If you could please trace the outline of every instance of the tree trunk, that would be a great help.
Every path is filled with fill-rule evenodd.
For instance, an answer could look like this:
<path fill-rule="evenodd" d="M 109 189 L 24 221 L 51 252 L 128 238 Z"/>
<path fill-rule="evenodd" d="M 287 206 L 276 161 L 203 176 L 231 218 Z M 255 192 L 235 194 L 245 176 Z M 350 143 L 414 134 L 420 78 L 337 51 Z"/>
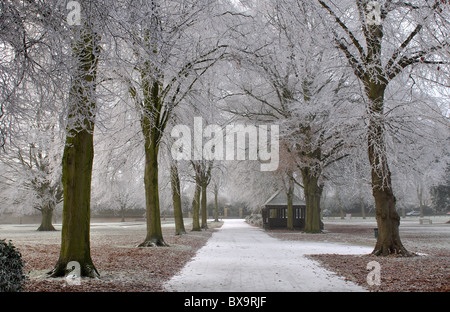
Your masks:
<path fill-rule="evenodd" d="M 310 168 L 302 168 L 301 170 L 304 189 L 305 199 L 306 205 L 305 228 L 305 232 L 310 233 L 321 233 L 323 228 L 323 224 L 320 218 L 320 205 L 321 197 L 323 189 L 323 185 L 319 184 L 319 178 L 312 173 Z"/>
<path fill-rule="evenodd" d="M 53 213 L 54 209 L 51 204 L 46 205 L 48 206 L 42 207 L 41 212 L 42 215 L 41 224 L 37 230 L 40 231 L 55 231 L 57 230 L 53 227 L 52 222 Z"/>
<path fill-rule="evenodd" d="M 196 177 L 196 183 L 194 197 L 192 205 L 193 207 L 193 220 L 192 231 L 201 231 L 199 216 L 200 204 L 200 200 L 201 186 Z"/>
<path fill-rule="evenodd" d="M 418 25 L 399 48 L 394 50 L 394 54 L 386 63 L 388 67 L 384 67 L 382 59 L 385 54 L 382 50 L 382 44 L 384 33 L 382 24 L 390 19 L 385 20 L 379 15 L 375 22 L 367 23 L 369 17 L 373 18 L 382 12 L 376 12 L 374 4 L 366 6 L 366 1 L 358 0 L 357 4 L 360 9 L 363 34 L 367 47 L 365 52 L 356 37 L 351 38 L 354 45 L 362 56 L 361 62 L 353 56 L 344 40 L 335 38 L 338 46 L 345 55 L 356 76 L 360 79 L 364 86 L 364 91 L 369 101 L 367 111 L 369 119 L 368 124 L 368 156 L 371 168 L 372 190 L 375 201 L 375 206 L 378 229 L 378 238 L 373 255 L 388 255 L 392 253 L 398 254 L 409 255 L 400 240 L 399 233 L 400 218 L 396 210 L 396 199 L 393 193 L 390 172 L 387 160 L 384 130 L 385 123 L 384 106 L 384 94 L 387 86 L 403 69 L 417 61 L 402 54 L 402 50 L 407 46 L 422 29 L 422 25 Z M 342 29 L 350 34 L 349 30 L 323 1 L 318 2 L 331 13 Z M 396 63 L 396 67 L 393 71 L 390 67 Z"/>
<path fill-rule="evenodd" d="M 290 230 L 294 230 L 294 216 L 293 205 L 294 187 L 294 183 L 293 178 L 289 177 L 288 186 L 286 193 L 287 197 L 287 229 Z"/>
<path fill-rule="evenodd" d="M 294 226 L 293 209 L 293 193 L 292 193 L 288 191 L 286 194 L 287 196 L 287 229 L 290 230 L 294 230 Z"/>
<path fill-rule="evenodd" d="M 171 166 L 171 177 L 172 197 L 174 213 L 175 225 L 175 235 L 179 235 L 186 234 L 182 212 L 181 196 L 181 192 L 180 183 L 177 166 L 174 162 Z"/>
<path fill-rule="evenodd" d="M 81 270 L 81 276 L 96 277 L 99 275 L 92 262 L 90 254 L 90 203 L 91 177 L 93 158 L 93 135 L 85 131 L 79 132 L 75 137 L 69 137 L 64 150 L 63 163 L 63 178 L 64 196 L 61 249 L 59 260 L 51 276 L 64 276 L 66 271 L 67 264 L 72 261 L 76 261 L 80 264 Z"/>
<path fill-rule="evenodd" d="M 218 219 L 219 213 L 218 196 L 218 188 L 215 184 L 214 189 L 214 222 L 219 222 L 219 217 Z"/>
<path fill-rule="evenodd" d="M 340 212 L 340 217 L 343 221 L 345 218 L 345 216 L 342 203 L 342 200 L 337 190 L 336 195 L 338 204 L 339 214 Z"/>
<path fill-rule="evenodd" d="M 416 191 L 417 189 L 417 194 L 419 206 L 420 217 L 422 217 L 424 216 L 423 211 L 423 188 L 421 184 L 417 185 Z"/>
<path fill-rule="evenodd" d="M 54 269 L 49 273 L 53 277 L 60 277 L 66 275 L 66 267 L 70 261 L 75 261 L 79 263 L 81 276 L 92 277 L 100 276 L 93 264 L 90 253 L 90 207 L 92 167 L 94 154 L 93 137 L 96 105 L 94 96 L 95 90 L 97 64 L 100 51 L 98 44 L 99 38 L 92 30 L 88 24 L 84 24 L 78 31 L 79 37 L 72 47 L 73 59 L 78 63 L 72 81 L 69 97 L 68 131 L 62 161 L 63 211 L 61 246 L 59 259 Z"/>
<path fill-rule="evenodd" d="M 158 158 L 160 142 L 165 126 L 160 123 L 161 107 L 162 107 L 160 89 L 162 84 L 152 74 L 151 66 L 148 62 L 144 62 L 141 72 L 141 82 L 143 94 L 143 100 L 140 104 L 142 109 L 141 116 L 141 128 L 144 139 L 145 167 L 144 172 L 145 201 L 146 205 L 146 212 L 147 232 L 145 240 L 137 247 L 152 247 L 167 246 L 163 238 L 161 225 L 159 195 L 158 166 Z M 131 95 L 135 98 L 135 90 Z"/>
<path fill-rule="evenodd" d="M 383 103 L 384 93 L 386 86 L 382 83 L 375 83 L 371 81 L 367 81 L 366 86 L 366 93 L 370 101 L 369 110 L 368 141 L 368 156 L 371 168 L 372 190 L 375 202 L 376 217 L 378 229 L 378 235 L 377 242 L 372 254 L 386 256 L 390 254 L 394 254 L 409 255 L 409 253 L 403 246 L 400 239 L 399 232 L 400 217 L 396 210 L 396 199 L 392 191 L 391 176 L 386 154 L 386 147 L 384 139 L 384 122 Z"/>
<path fill-rule="evenodd" d="M 360 197 L 360 202 L 361 210 L 362 218 L 365 219 L 366 219 L 365 210 L 365 206 L 364 201 L 362 197 Z"/>
<path fill-rule="evenodd" d="M 125 222 L 125 211 L 126 207 L 125 205 L 121 205 L 120 208 L 121 218 L 121 222 Z"/>
<path fill-rule="evenodd" d="M 144 182 L 145 188 L 146 210 L 147 234 L 145 240 L 137 247 L 148 247 L 167 246 L 163 238 L 161 224 L 160 213 L 158 181 L 158 154 L 159 150 L 157 141 L 156 140 L 157 134 L 155 134 L 156 130 L 150 126 L 147 117 L 145 117 L 143 129 L 145 140 L 145 163 Z"/>
<path fill-rule="evenodd" d="M 201 227 L 202 229 L 206 229 L 208 228 L 207 223 L 207 185 L 206 183 L 202 183 L 201 188 Z"/>

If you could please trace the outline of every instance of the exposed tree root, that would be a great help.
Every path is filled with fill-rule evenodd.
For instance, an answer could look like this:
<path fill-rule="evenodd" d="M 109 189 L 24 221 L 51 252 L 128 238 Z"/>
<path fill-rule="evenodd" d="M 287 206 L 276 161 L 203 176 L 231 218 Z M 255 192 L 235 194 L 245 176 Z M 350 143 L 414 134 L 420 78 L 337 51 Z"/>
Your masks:
<path fill-rule="evenodd" d="M 416 256 L 416 254 L 412 253 L 407 250 L 402 246 L 394 246 L 388 247 L 384 246 L 380 247 L 376 246 L 374 250 L 372 251 L 371 255 L 376 256 L 384 256 L 382 257 L 390 256 L 409 257 Z"/>

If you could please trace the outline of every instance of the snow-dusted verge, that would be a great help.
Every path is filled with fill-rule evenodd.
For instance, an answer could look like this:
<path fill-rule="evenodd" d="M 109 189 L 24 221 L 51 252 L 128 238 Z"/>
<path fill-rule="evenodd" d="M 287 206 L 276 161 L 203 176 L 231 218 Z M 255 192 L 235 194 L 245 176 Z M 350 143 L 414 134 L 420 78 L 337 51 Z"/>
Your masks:
<path fill-rule="evenodd" d="M 346 245 L 334 243 L 296 241 L 283 241 L 270 236 L 260 229 L 249 225 L 243 220 L 225 220 L 224 225 L 212 236 L 204 247 L 200 249 L 194 258 L 185 266 L 181 272 L 166 283 L 165 287 L 167 291 L 180 291 L 229 292 L 233 291 L 248 292 L 260 292 L 337 291 L 365 291 L 366 289 L 340 277 L 320 266 L 318 262 L 308 259 L 305 255 L 312 254 L 366 254 L 371 252 L 373 248 L 365 246 Z M 366 266 L 360 269 L 366 271 Z"/>

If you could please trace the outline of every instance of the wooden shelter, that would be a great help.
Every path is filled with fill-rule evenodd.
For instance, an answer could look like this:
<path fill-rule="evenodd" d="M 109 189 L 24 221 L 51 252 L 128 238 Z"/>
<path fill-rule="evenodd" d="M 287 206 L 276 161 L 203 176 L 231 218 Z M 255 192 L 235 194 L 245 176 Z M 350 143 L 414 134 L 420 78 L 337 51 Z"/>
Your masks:
<path fill-rule="evenodd" d="M 263 227 L 267 229 L 278 229 L 287 228 L 287 197 L 286 193 L 282 190 L 277 192 L 268 199 L 264 205 L 262 209 Z M 294 228 L 300 230 L 304 229 L 305 225 L 305 214 L 306 206 L 305 202 L 300 199 L 294 195 L 293 198 L 293 222 Z"/>

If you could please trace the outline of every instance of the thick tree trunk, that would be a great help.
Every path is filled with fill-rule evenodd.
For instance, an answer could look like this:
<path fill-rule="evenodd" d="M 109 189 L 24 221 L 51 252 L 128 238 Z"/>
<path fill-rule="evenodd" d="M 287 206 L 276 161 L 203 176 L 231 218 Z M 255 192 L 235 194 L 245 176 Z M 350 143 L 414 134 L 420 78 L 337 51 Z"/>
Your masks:
<path fill-rule="evenodd" d="M 54 269 L 50 273 L 53 278 L 66 275 L 66 268 L 69 262 L 74 261 L 78 262 L 80 266 L 81 276 L 92 277 L 100 276 L 93 264 L 90 253 L 90 207 L 92 167 L 94 154 L 93 137 L 96 107 L 95 96 L 97 63 L 100 52 L 98 43 L 100 38 L 93 32 L 90 25 L 86 23 L 75 31 L 79 37 L 72 46 L 73 59 L 78 63 L 73 77 L 69 97 L 68 131 L 62 161 L 63 211 L 61 246 L 59 259 Z"/>
<path fill-rule="evenodd" d="M 392 190 L 391 175 L 386 154 L 386 147 L 384 139 L 384 124 L 383 103 L 384 93 L 386 85 L 379 83 L 375 83 L 368 81 L 365 86 L 368 97 L 370 101 L 369 110 L 368 143 L 368 155 L 371 168 L 372 190 L 375 202 L 376 217 L 378 229 L 378 235 L 377 242 L 372 254 L 386 256 L 391 254 L 410 255 L 408 251 L 402 245 L 399 234 L 400 217 L 396 210 L 396 199 Z"/>
<path fill-rule="evenodd" d="M 200 222 L 200 214 L 199 216 L 200 210 L 200 200 L 201 190 L 201 186 L 199 182 L 196 182 L 196 184 L 193 202 L 192 204 L 193 208 L 193 220 L 192 231 L 201 231 Z"/>
<path fill-rule="evenodd" d="M 379 256 L 386 256 L 391 254 L 410 255 L 408 251 L 403 246 L 400 239 L 399 232 L 400 217 L 395 209 L 396 200 L 391 190 L 374 188 L 373 193 L 375 199 L 376 213 L 376 217 L 378 228 L 378 236 L 376 244 L 372 254 Z"/>
<path fill-rule="evenodd" d="M 163 238 L 161 224 L 160 216 L 158 172 L 158 155 L 159 149 L 156 140 L 156 134 L 153 134 L 153 131 L 147 132 L 147 128 L 144 126 L 145 144 L 145 162 L 144 183 L 145 187 L 146 209 L 147 234 L 145 240 L 137 247 L 146 247 L 167 246 Z"/>
<path fill-rule="evenodd" d="M 206 229 L 208 228 L 207 223 L 207 184 L 203 183 L 202 182 L 201 189 L 201 227 L 202 229 Z"/>
<path fill-rule="evenodd" d="M 174 162 L 171 166 L 171 176 L 172 198 L 174 212 L 175 226 L 175 235 L 181 235 L 186 234 L 182 212 L 181 196 L 181 192 L 180 183 L 177 166 Z"/>
<path fill-rule="evenodd" d="M 304 189 L 305 199 L 306 205 L 305 228 L 305 232 L 310 233 L 321 233 L 323 228 L 323 224 L 320 218 L 320 205 L 321 197 L 323 189 L 323 185 L 319 184 L 319 178 L 312 173 L 310 167 L 301 169 L 302 174 L 302 178 Z"/>
<path fill-rule="evenodd" d="M 374 5 L 366 5 L 366 1 L 358 0 L 357 4 L 360 9 L 364 37 L 367 47 L 365 52 L 356 37 L 350 38 L 362 57 L 360 61 L 353 56 L 344 40 L 335 38 L 338 46 L 345 55 L 355 74 L 364 85 L 365 93 L 369 100 L 369 104 L 367 110 L 369 119 L 368 126 L 368 155 L 371 168 L 372 190 L 375 201 L 375 205 L 378 228 L 378 239 L 373 254 L 378 255 L 400 254 L 409 255 L 400 240 L 399 233 L 400 218 L 396 210 L 396 201 L 392 188 L 390 172 L 387 160 L 384 128 L 385 124 L 384 105 L 384 94 L 389 82 L 393 79 L 407 67 L 423 59 L 420 55 L 413 57 L 402 55 L 403 51 L 410 43 L 415 41 L 414 37 L 420 33 L 423 25 L 417 25 L 404 42 L 396 49 L 391 58 L 385 61 L 386 66 L 383 65 L 383 57 L 390 53 L 383 53 L 383 23 L 389 20 L 380 15 L 368 24 L 369 17 L 372 19 L 382 12 L 376 12 Z M 350 34 L 347 27 L 322 0 L 318 2 L 331 13 L 342 29 Z"/>
<path fill-rule="evenodd" d="M 69 262 L 76 261 L 80 264 L 81 272 L 81 276 L 94 277 L 100 276 L 99 275 L 93 264 L 90 254 L 90 204 L 91 178 L 93 158 L 93 135 L 87 131 L 83 130 L 72 137 L 68 136 L 63 155 L 63 175 L 62 179 L 64 191 L 63 215 L 62 230 L 61 249 L 59 259 L 51 275 L 54 277 L 64 276 L 66 273 L 66 267 Z"/>
<path fill-rule="evenodd" d="M 146 211 L 147 233 L 145 239 L 138 247 L 160 247 L 167 246 L 163 238 L 161 225 L 159 195 L 158 166 L 158 162 L 159 146 L 162 135 L 164 129 L 164 125 L 160 124 L 161 106 L 162 107 L 160 89 L 161 83 L 153 78 L 151 67 L 148 62 L 144 62 L 141 73 L 143 96 L 143 101 L 139 104 L 144 109 L 141 113 L 141 128 L 144 139 L 144 149 L 145 157 L 144 180 Z M 135 90 L 130 94 L 135 98 Z"/>
<path fill-rule="evenodd" d="M 41 212 L 42 215 L 41 224 L 37 230 L 40 231 L 56 231 L 56 230 L 52 224 L 53 210 L 54 212 L 53 206 L 52 208 L 51 204 L 46 205 L 48 206 L 42 207 Z"/>

